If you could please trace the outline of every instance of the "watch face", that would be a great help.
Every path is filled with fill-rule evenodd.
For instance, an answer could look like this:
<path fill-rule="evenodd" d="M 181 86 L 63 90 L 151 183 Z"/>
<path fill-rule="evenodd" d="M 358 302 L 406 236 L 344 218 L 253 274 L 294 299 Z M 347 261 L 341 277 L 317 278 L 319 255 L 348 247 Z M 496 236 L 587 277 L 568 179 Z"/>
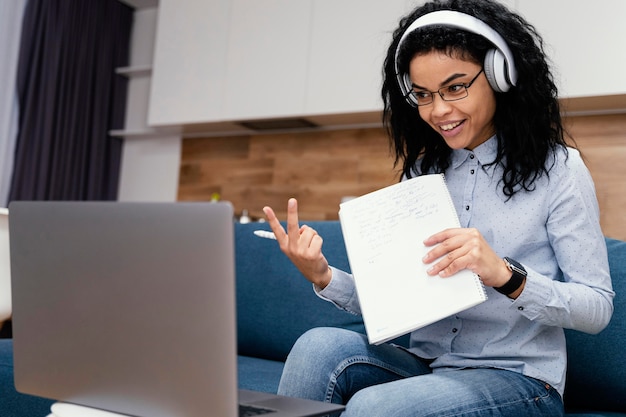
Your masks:
<path fill-rule="evenodd" d="M 513 271 L 519 274 L 526 276 L 527 274 L 526 270 L 524 269 L 522 265 L 515 261 L 507 257 L 503 258 L 507 264 L 508 267 Z"/>

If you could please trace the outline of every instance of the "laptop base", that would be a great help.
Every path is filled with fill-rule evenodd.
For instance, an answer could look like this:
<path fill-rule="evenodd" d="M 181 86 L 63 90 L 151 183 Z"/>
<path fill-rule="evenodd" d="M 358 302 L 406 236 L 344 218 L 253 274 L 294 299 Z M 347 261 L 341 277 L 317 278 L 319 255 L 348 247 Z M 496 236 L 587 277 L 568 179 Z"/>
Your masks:
<path fill-rule="evenodd" d="M 56 402 L 51 407 L 51 414 L 47 417 L 128 417 L 128 416 L 97 409 L 79 405 L 60 402 Z"/>
<path fill-rule="evenodd" d="M 322 415 L 336 417 L 343 411 L 344 407 L 340 405 L 327 403 L 320 403 L 312 401 L 278 396 L 264 393 L 245 390 L 240 390 L 240 399 L 243 404 L 249 404 L 256 408 L 261 407 L 264 405 L 270 407 L 279 406 L 284 409 L 280 411 L 270 411 L 267 415 L 272 417 L 303 416 L 320 416 Z M 111 412 L 103 410 L 64 402 L 56 402 L 51 407 L 51 413 L 46 417 L 131 417 L 126 415 Z"/>

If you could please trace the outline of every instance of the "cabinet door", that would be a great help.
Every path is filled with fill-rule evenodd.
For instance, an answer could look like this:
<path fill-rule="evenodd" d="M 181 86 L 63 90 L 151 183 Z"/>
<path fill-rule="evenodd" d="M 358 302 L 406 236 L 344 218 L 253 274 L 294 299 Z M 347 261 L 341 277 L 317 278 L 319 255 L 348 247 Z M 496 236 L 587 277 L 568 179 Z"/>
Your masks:
<path fill-rule="evenodd" d="M 626 55 L 624 51 L 623 41 L 626 37 L 626 26 L 623 21 L 626 16 L 626 0 L 600 0 L 592 2 L 581 0 L 519 0 L 516 8 L 530 23 L 534 24 L 546 43 L 546 50 L 554 65 L 554 72 L 562 97 L 600 96 L 626 93 Z"/>
<path fill-rule="evenodd" d="M 382 68 L 387 49 L 392 39 L 392 33 L 401 18 L 420 3 L 413 0 L 314 0 L 312 34 L 306 108 L 308 114 L 348 113 L 376 111 L 382 109 L 382 102 L 380 92 L 382 85 Z"/>
<path fill-rule="evenodd" d="M 229 30 L 230 0 L 160 0 L 159 5 L 149 113 L 148 118 L 150 125 L 156 126 L 215 121 L 222 119 L 227 50 L 227 35 Z"/>
<path fill-rule="evenodd" d="M 304 110 L 304 100 L 308 73 L 308 59 L 312 0 L 232 0 L 232 12 L 229 26 L 225 110 L 226 120 L 240 120 L 292 116 L 300 116 Z"/>

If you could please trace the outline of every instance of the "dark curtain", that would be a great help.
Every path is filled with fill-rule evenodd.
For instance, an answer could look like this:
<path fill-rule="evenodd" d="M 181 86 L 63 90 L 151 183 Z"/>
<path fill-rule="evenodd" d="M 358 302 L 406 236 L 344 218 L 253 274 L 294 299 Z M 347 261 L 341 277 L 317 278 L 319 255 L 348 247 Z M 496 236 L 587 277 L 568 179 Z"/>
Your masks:
<path fill-rule="evenodd" d="M 123 77 L 115 74 L 115 68 L 128 65 L 130 36 L 134 10 L 116 0 L 29 0 L 24 13 L 17 80 L 20 112 L 14 169 L 9 200 L 116 200 L 122 145 L 121 139 L 109 137 L 108 130 L 122 127 L 124 122 L 127 80 Z"/>

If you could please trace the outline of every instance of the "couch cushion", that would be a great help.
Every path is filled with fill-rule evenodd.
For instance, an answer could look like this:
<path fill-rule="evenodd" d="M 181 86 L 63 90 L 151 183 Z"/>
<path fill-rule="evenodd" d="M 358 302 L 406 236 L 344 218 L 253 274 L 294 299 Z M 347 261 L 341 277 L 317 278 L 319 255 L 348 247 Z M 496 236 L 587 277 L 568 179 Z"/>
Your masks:
<path fill-rule="evenodd" d="M 619 411 L 626 411 L 626 362 L 623 354 L 624 348 L 622 344 L 626 341 L 626 299 L 623 295 L 626 291 L 626 242 L 611 239 L 607 239 L 607 244 L 613 288 L 616 294 L 614 301 L 614 313 L 608 326 L 599 335 L 591 335 L 566 329 L 568 357 L 568 371 L 564 400 L 568 409 Z"/>
<path fill-rule="evenodd" d="M 312 286 L 299 272 L 280 250 L 276 241 L 260 238 L 254 235 L 253 231 L 259 229 L 270 230 L 267 224 L 250 223 L 246 224 L 236 224 L 235 231 L 236 254 L 238 349 L 240 355 L 283 361 L 286 357 L 297 338 L 308 329 L 323 326 L 343 327 L 364 333 L 364 328 L 361 317 L 343 311 L 316 296 L 313 291 Z M 338 221 L 306 222 L 316 230 L 324 240 L 323 251 L 330 264 L 344 270 L 349 269 L 341 228 Z"/>
<path fill-rule="evenodd" d="M 279 383 L 284 365 L 284 362 L 239 355 L 237 359 L 238 365 L 238 384 L 239 388 L 248 390 L 275 393 L 277 392 Z"/>

